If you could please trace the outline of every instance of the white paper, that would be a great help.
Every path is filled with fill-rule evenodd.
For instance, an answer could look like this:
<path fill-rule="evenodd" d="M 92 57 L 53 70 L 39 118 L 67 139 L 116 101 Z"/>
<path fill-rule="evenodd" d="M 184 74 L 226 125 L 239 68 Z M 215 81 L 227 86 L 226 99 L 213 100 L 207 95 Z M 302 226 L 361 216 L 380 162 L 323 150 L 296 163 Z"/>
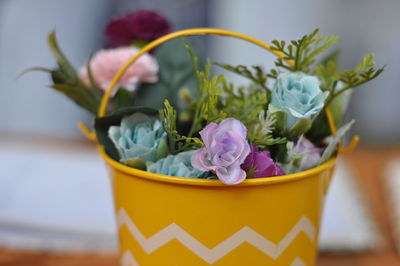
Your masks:
<path fill-rule="evenodd" d="M 380 248 L 382 240 L 377 232 L 376 225 L 370 214 L 362 195 L 353 180 L 351 172 L 344 161 L 338 160 L 337 166 L 325 204 L 325 209 L 322 221 L 320 239 L 320 249 L 327 251 L 357 251 L 370 250 Z"/>

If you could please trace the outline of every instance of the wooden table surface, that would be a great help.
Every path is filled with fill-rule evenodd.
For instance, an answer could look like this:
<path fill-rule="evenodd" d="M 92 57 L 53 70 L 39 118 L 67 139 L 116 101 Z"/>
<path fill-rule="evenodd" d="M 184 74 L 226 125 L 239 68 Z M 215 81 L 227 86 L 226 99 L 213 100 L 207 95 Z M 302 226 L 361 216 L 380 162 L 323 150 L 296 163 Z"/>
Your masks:
<path fill-rule="evenodd" d="M 378 223 L 378 228 L 383 235 L 384 245 L 381 251 L 353 254 L 320 254 L 318 260 L 317 266 L 400 266 L 400 257 L 396 252 L 395 242 L 393 236 L 393 230 L 390 223 L 388 201 L 386 194 L 383 187 L 383 168 L 388 161 L 394 158 L 400 158 L 400 146 L 393 147 L 363 147 L 354 152 L 350 155 L 343 157 L 349 162 L 358 183 Z M 76 254 L 65 255 L 46 253 L 25 252 L 8 250 L 3 250 L 0 250 L 0 266 L 51 266 L 55 265 L 62 266 L 86 266 L 90 265 L 101 266 L 118 266 L 117 257 L 108 255 Z"/>

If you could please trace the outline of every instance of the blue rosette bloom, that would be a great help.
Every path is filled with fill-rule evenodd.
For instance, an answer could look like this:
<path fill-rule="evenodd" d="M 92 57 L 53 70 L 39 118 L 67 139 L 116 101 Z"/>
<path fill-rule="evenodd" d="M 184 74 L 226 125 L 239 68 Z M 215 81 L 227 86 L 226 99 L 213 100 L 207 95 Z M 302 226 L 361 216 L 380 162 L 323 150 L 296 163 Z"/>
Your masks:
<path fill-rule="evenodd" d="M 148 165 L 147 170 L 149 172 L 166 175 L 179 177 L 198 178 L 205 178 L 208 176 L 208 172 L 201 171 L 193 167 L 191 163 L 191 158 L 196 151 L 194 150 L 187 151 L 181 152 L 175 155 L 169 155 L 166 157 L 157 161 L 157 162 Z"/>
<path fill-rule="evenodd" d="M 283 73 L 279 75 L 274 85 L 272 92 L 272 96 L 269 108 L 272 113 L 280 113 L 279 120 L 283 119 L 285 122 L 285 129 L 293 136 L 301 135 L 310 129 L 313 119 L 320 113 L 324 106 L 324 103 L 329 93 L 321 91 L 319 81 L 316 77 L 305 74 L 301 72 L 292 72 L 288 73 Z"/>
<path fill-rule="evenodd" d="M 109 137 L 115 145 L 120 157 L 120 161 L 135 168 L 144 169 L 146 168 L 146 163 L 151 162 L 155 162 L 161 158 L 165 157 L 168 153 L 167 135 L 162 126 L 162 124 L 158 118 L 141 113 L 135 113 L 131 115 L 124 117 L 121 122 L 120 126 L 110 126 L 108 133 Z"/>

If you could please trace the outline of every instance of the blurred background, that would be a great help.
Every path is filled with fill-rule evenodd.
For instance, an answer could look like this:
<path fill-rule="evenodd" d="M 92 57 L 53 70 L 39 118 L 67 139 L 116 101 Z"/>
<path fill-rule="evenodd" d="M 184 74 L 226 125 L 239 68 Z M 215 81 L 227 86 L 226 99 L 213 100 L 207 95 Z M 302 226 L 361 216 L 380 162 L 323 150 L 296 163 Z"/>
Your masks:
<path fill-rule="evenodd" d="M 399 46 L 400 40 L 400 0 L 341 0 L 331 1 L 309 0 L 283 0 L 279 1 L 261 0 L 244 1 L 236 0 L 37 0 L 0 0 L 0 210 L 0 245 L 4 248 L 47 250 L 106 251 L 115 250 L 111 196 L 108 189 L 108 182 L 101 161 L 76 126 L 78 121 L 90 122 L 92 117 L 62 95 L 46 87 L 51 83 L 47 74 L 37 72 L 18 77 L 25 69 L 36 66 L 55 67 L 55 62 L 47 45 L 46 35 L 55 28 L 62 49 L 74 66 L 78 67 L 86 61 L 91 53 L 104 46 L 103 28 L 111 18 L 139 9 L 153 9 L 163 14 L 170 20 L 174 30 L 197 27 L 212 27 L 232 30 L 252 36 L 268 43 L 275 38 L 288 40 L 298 38 L 318 27 L 322 34 L 333 34 L 341 37 L 337 47 L 341 52 L 339 60 L 341 68 L 353 68 L 366 53 L 375 52 L 377 66 L 387 65 L 383 74 L 375 80 L 356 89 L 349 110 L 349 115 L 357 120 L 353 130 L 362 136 L 361 150 L 350 156 L 341 171 L 342 178 L 338 178 L 336 194 L 343 201 L 328 200 L 329 211 L 321 242 L 328 251 L 345 249 L 349 246 L 357 246 L 353 250 L 383 250 L 387 253 L 395 250 L 396 233 L 400 220 L 382 216 L 396 212 L 391 209 L 393 199 L 387 195 L 388 205 L 384 207 L 379 195 L 386 195 L 386 178 L 383 174 L 385 165 L 398 158 L 400 138 L 400 88 Z M 273 57 L 260 49 L 242 41 L 219 37 L 206 38 L 201 50 L 214 60 L 235 64 L 260 64 L 268 68 L 272 66 Z M 391 163 L 391 176 L 400 177 L 395 163 Z M 352 170 L 363 168 L 367 163 L 376 167 L 371 171 L 362 170 L 358 172 Z M 87 246 L 100 242 L 105 243 L 91 249 Z M 86 191 L 94 183 L 98 185 L 90 191 Z M 346 220 L 350 209 L 354 215 Z M 345 239 L 353 232 L 353 240 Z M 346 211 L 339 204 L 349 205 Z M 80 172 L 81 177 L 76 177 L 75 172 Z M 342 239 L 336 236 L 344 232 Z M 333 223 L 339 220 L 345 223 Z"/>

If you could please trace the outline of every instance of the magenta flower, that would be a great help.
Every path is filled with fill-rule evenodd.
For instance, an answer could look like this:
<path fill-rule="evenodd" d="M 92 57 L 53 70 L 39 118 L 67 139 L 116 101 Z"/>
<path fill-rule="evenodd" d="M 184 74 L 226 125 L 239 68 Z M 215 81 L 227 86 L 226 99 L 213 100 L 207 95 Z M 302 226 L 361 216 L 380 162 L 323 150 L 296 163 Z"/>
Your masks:
<path fill-rule="evenodd" d="M 303 137 L 299 146 L 299 152 L 306 151 L 306 153 L 304 157 L 300 160 L 300 164 L 299 166 L 301 170 L 306 170 L 315 167 L 319 162 L 321 158 L 321 152 L 324 150 L 313 145 L 313 143 L 304 137 Z"/>
<path fill-rule="evenodd" d="M 246 172 L 241 167 L 242 164 L 250 151 L 250 146 L 246 140 L 247 130 L 245 126 L 238 120 L 231 118 L 227 118 L 219 124 L 211 123 L 202 130 L 201 129 L 200 134 L 205 146 L 199 150 L 192 156 L 191 161 L 192 165 L 197 169 L 203 171 L 213 171 L 222 182 L 229 185 L 237 184 L 243 181 L 246 177 Z"/>
<path fill-rule="evenodd" d="M 129 45 L 135 42 L 149 42 L 169 33 L 171 30 L 170 24 L 166 18 L 158 13 L 150 10 L 140 10 L 122 17 L 113 19 L 106 25 L 104 33 L 109 38 L 111 47 L 113 47 Z"/>
<path fill-rule="evenodd" d="M 255 145 L 251 145 L 251 151 L 245 160 L 241 167 L 249 174 L 251 178 L 258 178 L 278 176 L 285 175 L 285 172 L 283 168 L 272 160 L 268 151 L 259 151 Z"/>

